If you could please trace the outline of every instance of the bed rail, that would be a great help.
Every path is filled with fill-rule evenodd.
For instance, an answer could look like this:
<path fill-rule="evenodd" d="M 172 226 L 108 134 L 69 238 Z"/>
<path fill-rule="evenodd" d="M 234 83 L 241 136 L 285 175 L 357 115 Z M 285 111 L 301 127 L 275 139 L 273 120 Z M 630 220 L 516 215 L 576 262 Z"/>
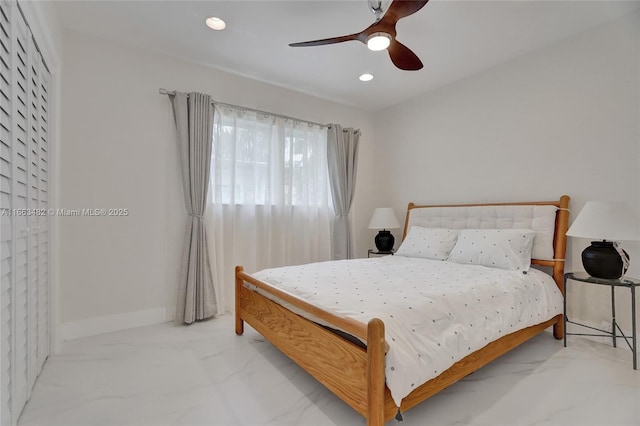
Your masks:
<path fill-rule="evenodd" d="M 294 306 L 307 312 L 315 317 L 332 325 L 336 328 L 348 333 L 360 339 L 361 341 L 366 342 L 368 337 L 367 325 L 349 318 L 340 317 L 319 308 L 287 292 L 266 284 L 245 273 L 243 266 L 236 266 L 236 294 L 238 294 L 239 286 L 243 286 L 244 281 Z M 238 324 L 238 318 L 236 315 L 236 334 L 242 334 L 243 330 L 242 324 Z M 236 298 L 236 313 L 240 307 L 238 298 Z"/>

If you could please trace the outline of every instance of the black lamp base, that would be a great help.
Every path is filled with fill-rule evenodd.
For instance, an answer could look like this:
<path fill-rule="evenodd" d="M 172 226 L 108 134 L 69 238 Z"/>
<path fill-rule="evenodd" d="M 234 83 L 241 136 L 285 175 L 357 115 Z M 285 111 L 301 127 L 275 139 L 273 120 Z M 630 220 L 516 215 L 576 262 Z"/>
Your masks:
<path fill-rule="evenodd" d="M 629 257 L 625 250 L 621 251 L 626 257 L 627 262 L 623 262 L 621 255 L 613 244 L 613 242 L 605 241 L 592 241 L 591 246 L 587 247 L 582 253 L 582 261 L 586 272 L 592 277 L 606 279 L 617 279 L 626 273 L 625 263 L 628 263 Z"/>
<path fill-rule="evenodd" d="M 387 230 L 380 230 L 374 239 L 376 247 L 379 252 L 383 252 L 390 253 L 393 248 L 395 240 L 393 235 Z"/>

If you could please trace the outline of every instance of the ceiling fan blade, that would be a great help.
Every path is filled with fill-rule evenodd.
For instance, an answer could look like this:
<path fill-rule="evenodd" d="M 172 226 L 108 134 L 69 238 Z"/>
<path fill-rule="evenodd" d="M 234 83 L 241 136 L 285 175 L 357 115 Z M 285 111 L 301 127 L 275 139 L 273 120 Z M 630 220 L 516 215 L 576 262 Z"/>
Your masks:
<path fill-rule="evenodd" d="M 316 40 L 303 42 L 293 43 L 289 44 L 290 47 L 301 47 L 316 46 L 332 44 L 355 40 L 359 40 L 360 33 L 345 36 Z"/>
<path fill-rule="evenodd" d="M 383 18 L 389 19 L 394 18 L 393 20 L 396 21 L 400 19 L 411 15 L 417 12 L 427 4 L 428 0 L 394 0 L 389 7 Z"/>
<path fill-rule="evenodd" d="M 391 43 L 387 50 L 394 65 L 400 69 L 413 71 L 423 69 L 423 64 L 416 54 L 403 44 L 394 39 Z"/>

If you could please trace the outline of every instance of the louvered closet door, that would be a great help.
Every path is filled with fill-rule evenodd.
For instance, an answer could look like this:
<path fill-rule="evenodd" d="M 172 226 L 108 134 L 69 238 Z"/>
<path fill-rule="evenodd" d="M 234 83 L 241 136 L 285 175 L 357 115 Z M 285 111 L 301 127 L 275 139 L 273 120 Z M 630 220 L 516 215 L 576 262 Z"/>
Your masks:
<path fill-rule="evenodd" d="M 37 355 L 38 375 L 49 353 L 49 232 L 49 215 L 37 215 L 38 231 L 38 264 L 37 269 L 38 273 L 37 332 L 38 337 L 37 344 Z M 48 176 L 49 162 L 49 131 L 48 114 L 49 84 L 50 78 L 49 73 L 44 64 L 40 59 L 39 100 L 39 149 L 38 153 L 39 161 L 38 183 L 39 199 L 38 208 L 42 211 L 48 210 L 49 206 Z"/>
<path fill-rule="evenodd" d="M 11 410 L 12 403 L 11 399 L 13 344 L 12 298 L 13 264 L 12 258 L 13 242 L 13 234 L 12 217 L 3 213 L 0 217 L 0 363 L 1 370 L 0 391 L 0 425 L 10 425 L 12 421 Z M 13 160 L 11 122 L 12 103 L 11 84 L 11 30 L 10 19 L 11 13 L 10 4 L 0 0 L 0 211 L 8 212 L 13 208 Z"/>
<path fill-rule="evenodd" d="M 38 214 L 40 213 L 39 193 L 40 173 L 40 86 L 39 82 L 40 72 L 40 56 L 31 37 L 29 37 L 28 54 L 28 124 L 28 206 L 30 214 L 27 216 L 28 230 L 28 348 L 27 359 L 28 389 L 31 389 L 39 372 L 38 359 L 38 308 L 39 248 L 40 226 Z"/>
<path fill-rule="evenodd" d="M 29 206 L 29 96 L 28 57 L 27 52 L 29 40 L 27 28 L 23 20 L 16 17 L 14 9 L 13 29 L 14 39 L 14 65 L 12 70 L 13 78 L 12 85 L 14 110 L 13 125 L 14 193 L 13 202 L 15 211 L 26 211 Z M 29 234 L 28 219 L 27 215 L 13 214 L 14 253 L 14 280 L 13 284 L 14 294 L 14 354 L 13 375 L 14 383 L 12 393 L 13 404 L 12 413 L 20 413 L 28 397 L 28 356 L 29 352 L 28 341 L 28 318 L 29 256 Z"/>
<path fill-rule="evenodd" d="M 14 425 L 31 393 L 31 389 L 49 353 L 49 218 L 47 214 L 49 191 L 49 91 L 50 75 L 15 0 L 0 0 L 0 209 L 0 236 L 1 322 L 0 355 L 1 359 L 0 420 L 2 425 Z"/>
<path fill-rule="evenodd" d="M 46 187 L 48 179 L 48 154 L 47 106 L 48 72 L 32 38 L 30 38 L 29 51 L 29 150 L 29 210 L 31 214 L 28 218 L 29 240 L 29 289 L 28 293 L 29 307 L 29 321 L 28 325 L 29 337 L 28 370 L 29 388 L 30 390 L 48 353 L 48 217 L 46 213 L 48 205 L 48 191 Z"/>

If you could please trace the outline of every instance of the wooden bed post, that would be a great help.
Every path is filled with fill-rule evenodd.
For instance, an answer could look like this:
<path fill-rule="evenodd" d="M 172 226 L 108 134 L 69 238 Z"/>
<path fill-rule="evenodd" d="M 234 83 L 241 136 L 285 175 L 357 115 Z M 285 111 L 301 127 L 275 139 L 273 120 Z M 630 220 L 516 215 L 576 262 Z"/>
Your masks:
<path fill-rule="evenodd" d="M 405 239 L 408 231 L 408 226 L 411 209 L 413 209 L 415 205 L 412 201 L 408 205 L 407 210 L 403 232 L 403 236 L 402 237 L 404 241 L 404 237 Z"/>
<path fill-rule="evenodd" d="M 241 307 L 240 298 L 240 291 L 244 283 L 243 279 L 239 278 L 239 274 L 243 272 L 243 266 L 236 266 L 235 269 L 235 333 L 238 335 L 242 335 L 244 331 L 244 322 L 241 317 L 240 312 Z"/>
<path fill-rule="evenodd" d="M 556 258 L 561 260 L 554 262 L 553 271 L 553 277 L 563 296 L 565 292 L 564 285 L 564 273 L 566 261 L 566 235 L 569 225 L 569 214 L 570 216 L 569 205 L 570 197 L 564 194 L 560 199 L 556 227 L 556 235 L 554 251 Z M 564 334 L 564 320 L 563 315 L 559 315 L 559 320 L 553 325 L 553 334 L 555 338 L 559 340 L 563 338 Z"/>
<path fill-rule="evenodd" d="M 384 323 L 379 319 L 375 318 L 369 321 L 367 329 L 367 394 L 367 426 L 384 426 L 385 388 L 385 330 Z"/>

